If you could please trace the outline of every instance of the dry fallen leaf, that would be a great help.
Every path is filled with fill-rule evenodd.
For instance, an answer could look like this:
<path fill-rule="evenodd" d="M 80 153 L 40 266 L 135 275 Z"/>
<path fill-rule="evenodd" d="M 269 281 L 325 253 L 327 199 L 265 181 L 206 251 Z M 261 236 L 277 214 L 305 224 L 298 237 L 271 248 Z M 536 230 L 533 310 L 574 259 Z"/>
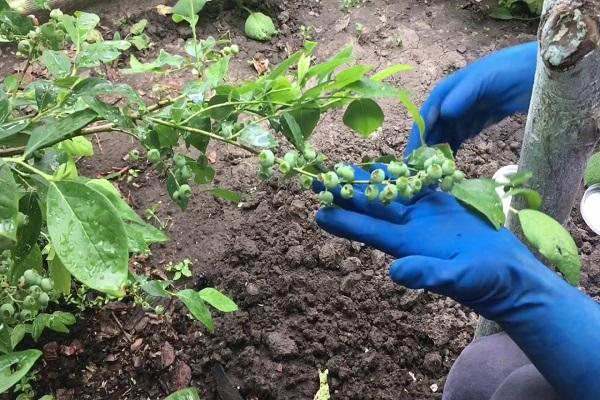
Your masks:
<path fill-rule="evenodd" d="M 163 367 L 168 367 L 174 363 L 175 359 L 175 353 L 174 349 L 171 344 L 167 341 L 166 341 L 163 345 L 161 349 L 161 359 Z"/>
<path fill-rule="evenodd" d="M 269 71 L 269 61 L 268 59 L 261 56 L 262 57 L 257 57 L 253 58 L 250 62 L 253 66 L 259 76 L 264 74 Z"/>
<path fill-rule="evenodd" d="M 134 352 L 139 350 L 142 346 L 143 344 L 143 340 L 142 338 L 138 338 L 131 344 L 130 349 L 130 350 Z"/>
<path fill-rule="evenodd" d="M 207 158 L 211 164 L 212 164 L 216 163 L 217 159 L 217 153 L 214 151 L 209 151 L 207 154 Z"/>
<path fill-rule="evenodd" d="M 165 5 L 157 5 L 156 8 L 157 12 L 161 15 L 165 16 L 170 15 L 173 13 L 173 7 Z"/>

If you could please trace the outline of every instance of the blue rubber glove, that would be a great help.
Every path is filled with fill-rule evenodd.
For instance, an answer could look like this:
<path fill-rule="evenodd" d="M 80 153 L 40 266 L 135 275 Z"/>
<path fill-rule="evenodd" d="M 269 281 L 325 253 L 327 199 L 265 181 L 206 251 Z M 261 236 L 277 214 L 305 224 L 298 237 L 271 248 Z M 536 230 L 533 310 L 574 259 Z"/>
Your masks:
<path fill-rule="evenodd" d="M 502 50 L 481 59 L 448 77 L 437 86 L 423 106 L 421 112 L 426 124 L 425 141 L 429 145 L 449 143 L 455 152 L 464 141 L 479 134 L 482 130 L 513 114 L 528 111 L 532 92 L 537 60 L 537 42 L 532 42 Z M 421 145 L 419 130 L 415 123 L 413 127 L 405 153 L 406 156 Z"/>
<path fill-rule="evenodd" d="M 392 264 L 389 273 L 394 282 L 412 288 L 423 288 L 452 298 L 491 320 L 497 321 L 527 355 L 534 365 L 565 399 L 590 400 L 600 399 L 600 306 L 587 296 L 567 283 L 544 265 L 507 229 L 496 230 L 485 220 L 465 208 L 452 196 L 443 192 L 429 191 L 406 205 L 396 201 L 386 207 L 377 201 L 369 202 L 357 187 L 353 200 L 335 199 L 340 208 L 321 209 L 316 217 L 318 225 L 334 235 L 368 244 L 399 259 Z M 369 179 L 366 172 L 357 170 L 357 179 Z"/>

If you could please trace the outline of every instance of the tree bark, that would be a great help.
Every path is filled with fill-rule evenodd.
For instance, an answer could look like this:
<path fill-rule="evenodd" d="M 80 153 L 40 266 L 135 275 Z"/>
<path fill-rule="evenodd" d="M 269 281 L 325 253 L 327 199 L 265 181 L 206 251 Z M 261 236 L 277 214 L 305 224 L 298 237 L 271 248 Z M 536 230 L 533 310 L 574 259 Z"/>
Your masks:
<path fill-rule="evenodd" d="M 600 138 L 600 3 L 596 0 L 546 0 L 538 34 L 540 48 L 532 98 L 518 170 L 531 172 L 534 176 L 528 185 L 539 192 L 543 200 L 542 210 L 561 223 L 566 224 L 580 188 L 585 167 Z M 476 338 L 498 332 L 498 325 L 481 317 L 476 332 Z M 506 226 L 515 232 L 519 232 L 519 224 L 516 217 L 510 214 Z M 519 209 L 520 200 L 514 199 L 512 206 Z"/>

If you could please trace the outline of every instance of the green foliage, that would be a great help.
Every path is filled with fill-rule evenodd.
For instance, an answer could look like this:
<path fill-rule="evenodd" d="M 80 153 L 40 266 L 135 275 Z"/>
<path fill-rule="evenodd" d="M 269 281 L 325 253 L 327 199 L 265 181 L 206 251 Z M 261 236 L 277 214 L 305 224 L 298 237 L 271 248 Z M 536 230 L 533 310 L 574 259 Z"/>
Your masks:
<path fill-rule="evenodd" d="M 499 0 L 498 8 L 497 6 L 490 15 L 493 18 L 503 20 L 520 19 L 524 18 L 524 14 L 529 14 L 535 16 L 539 16 L 543 9 L 543 0 Z"/>
<path fill-rule="evenodd" d="M 547 259 L 556 266 L 559 270 L 571 284 L 576 285 L 579 283 L 581 268 L 581 259 L 576 245 L 573 239 L 566 229 L 555 220 L 540 211 L 526 209 L 518 211 L 518 215 L 523 232 L 528 241 Z"/>
<path fill-rule="evenodd" d="M 591 186 L 600 183 L 600 153 L 596 153 L 589 159 L 586 168 L 584 176 L 584 184 L 587 186 Z"/>
<path fill-rule="evenodd" d="M 260 12 L 251 12 L 245 23 L 245 32 L 246 36 L 252 39 L 260 41 L 266 41 L 270 39 L 278 33 L 277 29 L 274 24 L 272 19 L 268 16 Z"/>
<path fill-rule="evenodd" d="M 319 371 L 319 388 L 318 392 L 314 395 L 314 400 L 330 400 L 331 397 L 330 394 L 329 386 L 328 381 L 328 376 L 329 372 L 327 369 L 323 372 Z"/>
<path fill-rule="evenodd" d="M 164 399 L 165 400 L 200 400 L 200 396 L 198 392 L 195 388 L 186 388 L 173 393 Z"/>

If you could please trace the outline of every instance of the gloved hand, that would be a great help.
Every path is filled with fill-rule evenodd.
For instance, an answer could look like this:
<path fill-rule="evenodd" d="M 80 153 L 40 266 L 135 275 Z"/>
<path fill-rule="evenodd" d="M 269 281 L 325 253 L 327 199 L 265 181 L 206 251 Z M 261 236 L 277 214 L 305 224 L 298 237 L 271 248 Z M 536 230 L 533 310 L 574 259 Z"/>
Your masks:
<path fill-rule="evenodd" d="M 394 282 L 412 288 L 421 288 L 451 297 L 489 319 L 497 321 L 527 355 L 537 368 L 565 399 L 590 400 L 600 398 L 600 306 L 546 267 L 507 229 L 496 230 L 486 221 L 464 207 L 452 196 L 444 192 L 429 191 L 406 205 L 396 201 L 386 207 L 377 201 L 368 202 L 360 189 L 356 188 L 355 197 L 349 201 L 336 197 L 336 203 L 343 208 L 327 208 L 319 211 L 316 218 L 320 227 L 335 235 L 370 245 L 398 258 L 391 266 L 389 273 Z M 357 179 L 368 179 L 367 172 L 356 170 Z"/>
<path fill-rule="evenodd" d="M 425 139 L 428 145 L 449 143 L 455 152 L 466 139 L 476 136 L 484 129 L 515 113 L 528 111 L 532 92 L 537 60 L 537 42 L 532 42 L 499 51 L 479 60 L 455 73 L 441 82 L 434 90 L 421 109 L 421 114 L 425 120 L 426 126 Z M 406 156 L 421 145 L 419 130 L 415 123 L 413 127 L 405 153 Z"/>

